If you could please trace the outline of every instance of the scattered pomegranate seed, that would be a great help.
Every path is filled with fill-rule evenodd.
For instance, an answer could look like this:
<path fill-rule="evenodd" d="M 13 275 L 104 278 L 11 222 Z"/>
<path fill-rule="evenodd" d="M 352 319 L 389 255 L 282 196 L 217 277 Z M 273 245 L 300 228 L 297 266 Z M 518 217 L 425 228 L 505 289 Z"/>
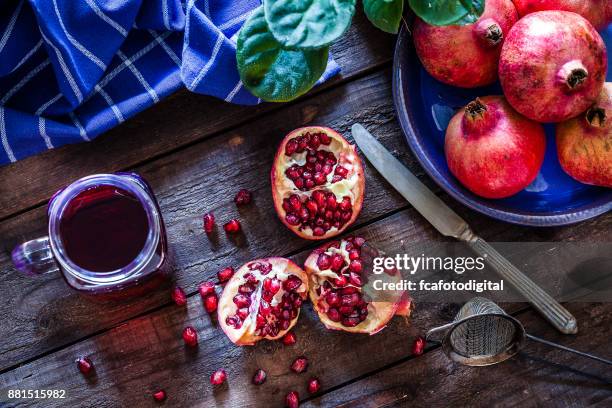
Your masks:
<path fill-rule="evenodd" d="M 210 314 L 217 310 L 218 304 L 218 298 L 215 292 L 206 296 L 203 301 L 205 310 Z"/>
<path fill-rule="evenodd" d="M 224 283 L 228 281 L 233 276 L 235 271 L 232 267 L 227 267 L 217 273 L 218 279 L 220 283 Z"/>
<path fill-rule="evenodd" d="M 165 400 L 167 396 L 165 391 L 163 389 L 158 391 L 153 394 L 153 397 L 156 401 L 161 402 Z"/>
<path fill-rule="evenodd" d="M 197 346 L 198 341 L 197 334 L 196 330 L 192 327 L 188 326 L 184 328 L 182 335 L 184 341 L 187 346 L 193 347 Z"/>
<path fill-rule="evenodd" d="M 220 385 L 224 383 L 226 381 L 227 377 L 225 370 L 221 369 L 219 369 L 211 374 L 210 379 L 210 383 L 213 385 Z"/>
<path fill-rule="evenodd" d="M 415 340 L 412 347 L 412 354 L 416 356 L 422 355 L 424 351 L 426 344 L 426 343 L 425 339 L 420 336 L 418 336 Z"/>
<path fill-rule="evenodd" d="M 93 364 L 91 360 L 87 357 L 80 357 L 75 361 L 77 362 L 77 366 L 80 371 L 83 375 L 87 375 L 91 372 L 93 368 Z"/>
<path fill-rule="evenodd" d="M 318 379 L 316 378 L 311 378 L 308 383 L 308 384 L 307 388 L 309 393 L 313 394 L 319 391 L 320 387 L 320 383 Z"/>
<path fill-rule="evenodd" d="M 250 191 L 246 189 L 241 189 L 236 195 L 234 199 L 234 203 L 235 202 L 237 206 L 246 205 L 250 203 L 252 198 L 252 195 Z"/>
<path fill-rule="evenodd" d="M 265 371 L 261 369 L 258 369 L 255 373 L 252 379 L 252 383 L 255 385 L 260 385 L 264 383 L 266 381 L 267 375 Z"/>
<path fill-rule="evenodd" d="M 213 214 L 214 213 L 205 213 L 203 217 L 203 226 L 204 230 L 207 234 L 211 234 L 213 231 L 215 224 L 215 218 Z"/>
<path fill-rule="evenodd" d="M 296 359 L 291 365 L 290 369 L 296 373 L 301 373 L 307 370 L 308 364 L 308 360 L 303 356 L 301 356 Z"/>
<path fill-rule="evenodd" d="M 296 343 L 296 335 L 292 332 L 288 332 L 282 339 L 282 341 L 284 345 L 288 346 L 292 345 Z"/>
<path fill-rule="evenodd" d="M 287 407 L 290 408 L 298 408 L 299 406 L 299 394 L 295 391 L 291 391 L 286 395 L 285 402 Z"/>
<path fill-rule="evenodd" d="M 232 234 L 240 232 L 241 228 L 240 222 L 236 219 L 232 219 L 227 223 L 223 227 L 226 232 Z"/>
<path fill-rule="evenodd" d="M 202 298 L 203 299 L 204 299 L 209 295 L 215 293 L 215 283 L 211 281 L 206 281 L 208 282 L 204 282 L 199 285 L 198 289 Z"/>
<path fill-rule="evenodd" d="M 177 286 L 173 289 L 172 294 L 172 298 L 175 303 L 179 306 L 185 306 L 187 302 L 186 295 L 184 291 L 181 287 Z"/>

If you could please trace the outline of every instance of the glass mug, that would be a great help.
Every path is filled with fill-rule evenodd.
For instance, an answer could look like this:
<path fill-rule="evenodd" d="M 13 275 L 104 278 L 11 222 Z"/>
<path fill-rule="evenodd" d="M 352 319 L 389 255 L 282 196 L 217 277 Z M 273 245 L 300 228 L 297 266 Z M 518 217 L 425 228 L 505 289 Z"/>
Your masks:
<path fill-rule="evenodd" d="M 167 257 L 165 228 L 159 207 L 150 186 L 136 173 L 93 174 L 78 180 L 57 192 L 51 199 L 48 206 L 48 236 L 26 242 L 16 247 L 12 253 L 12 260 L 18 270 L 30 276 L 60 272 L 70 287 L 83 294 L 113 298 L 143 294 L 158 286 L 170 273 L 163 267 Z"/>

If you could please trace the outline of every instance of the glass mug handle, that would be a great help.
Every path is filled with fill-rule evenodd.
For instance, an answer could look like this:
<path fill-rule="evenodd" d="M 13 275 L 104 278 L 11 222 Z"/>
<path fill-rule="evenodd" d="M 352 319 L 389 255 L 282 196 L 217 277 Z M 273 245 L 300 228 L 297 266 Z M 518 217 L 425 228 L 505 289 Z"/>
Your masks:
<path fill-rule="evenodd" d="M 58 272 L 59 268 L 52 253 L 49 238 L 48 236 L 25 242 L 17 246 L 12 252 L 12 261 L 17 270 L 29 276 L 36 276 L 45 274 Z"/>

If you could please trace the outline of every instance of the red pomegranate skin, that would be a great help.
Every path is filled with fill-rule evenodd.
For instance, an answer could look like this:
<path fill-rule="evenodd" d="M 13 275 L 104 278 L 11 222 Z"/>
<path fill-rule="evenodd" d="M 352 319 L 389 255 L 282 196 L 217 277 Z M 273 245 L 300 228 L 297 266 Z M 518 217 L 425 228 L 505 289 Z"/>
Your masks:
<path fill-rule="evenodd" d="M 464 186 L 474 193 L 482 197 L 495 199 L 509 197 L 521 191 L 535 179 L 544 160 L 546 141 L 543 127 L 538 123 L 530 120 L 517 113 L 502 96 L 486 96 L 472 102 L 452 118 L 446 131 L 445 152 L 448 165 L 451 172 Z"/>
<path fill-rule="evenodd" d="M 476 23 L 462 26 L 436 26 L 430 25 L 417 18 L 413 28 L 414 41 L 417 53 L 426 71 L 439 81 L 454 86 L 468 88 L 483 86 L 495 82 L 498 76 L 498 63 L 502 44 L 506 35 L 518 19 L 518 14 L 511 0 L 487 0 L 484 12 Z M 490 27 L 495 27 L 498 35 L 486 30 Z"/>
<path fill-rule="evenodd" d="M 582 183 L 612 188 L 612 83 L 607 82 L 596 103 L 583 114 L 577 117 L 558 124 L 556 128 L 557 153 L 561 165 L 565 172 L 573 178 Z"/>
<path fill-rule="evenodd" d="M 601 37 L 589 22 L 579 15 L 571 12 L 557 11 L 542 11 L 529 14 L 515 24 L 504 42 L 500 59 L 499 74 L 504 94 L 515 110 L 531 119 L 541 122 L 558 122 L 574 117 L 583 112 L 594 103 L 604 84 L 607 65 L 607 57 L 605 45 Z"/>
<path fill-rule="evenodd" d="M 606 27 L 612 20 L 612 3 L 608 0 L 513 0 L 518 12 L 521 17 L 533 12 L 551 10 L 557 10 L 573 12 L 579 14 L 588 20 L 596 29 L 600 30 Z"/>

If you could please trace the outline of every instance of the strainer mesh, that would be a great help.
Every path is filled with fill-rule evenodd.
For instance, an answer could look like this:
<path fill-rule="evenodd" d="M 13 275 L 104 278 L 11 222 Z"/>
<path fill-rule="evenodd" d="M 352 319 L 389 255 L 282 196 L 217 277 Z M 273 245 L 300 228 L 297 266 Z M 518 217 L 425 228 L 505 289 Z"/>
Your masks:
<path fill-rule="evenodd" d="M 475 316 L 462 322 L 455 326 L 450 334 L 450 344 L 455 352 L 469 358 L 473 357 L 494 356 L 506 350 L 514 341 L 516 329 L 512 321 L 501 316 L 493 315 L 482 315 Z"/>

